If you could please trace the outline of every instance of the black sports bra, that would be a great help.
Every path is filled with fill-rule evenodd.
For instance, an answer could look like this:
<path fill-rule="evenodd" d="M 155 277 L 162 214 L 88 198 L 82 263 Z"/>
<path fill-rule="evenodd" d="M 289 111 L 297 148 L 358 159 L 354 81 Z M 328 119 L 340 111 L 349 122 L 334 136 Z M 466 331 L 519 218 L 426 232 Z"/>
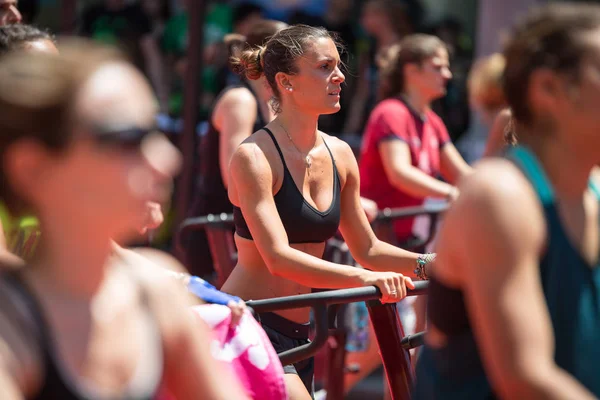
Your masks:
<path fill-rule="evenodd" d="M 331 152 L 325 141 L 325 145 L 331 157 L 333 166 L 333 196 L 331 206 L 325 211 L 321 212 L 306 201 L 301 192 L 297 187 L 288 169 L 282 152 L 272 132 L 267 128 L 263 128 L 270 136 L 281 158 L 284 169 L 283 181 L 280 189 L 274 196 L 276 207 L 288 237 L 289 243 L 322 243 L 335 235 L 339 227 L 341 206 L 341 187 L 335 161 Z M 233 212 L 234 222 L 237 234 L 243 238 L 253 239 L 240 208 L 234 205 Z"/>

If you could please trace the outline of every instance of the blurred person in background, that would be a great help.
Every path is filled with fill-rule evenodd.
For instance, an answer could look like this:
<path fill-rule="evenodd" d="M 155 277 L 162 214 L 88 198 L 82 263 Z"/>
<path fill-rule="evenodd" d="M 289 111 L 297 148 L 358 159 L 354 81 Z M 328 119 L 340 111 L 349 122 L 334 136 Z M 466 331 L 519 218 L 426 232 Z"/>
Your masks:
<path fill-rule="evenodd" d="M 505 65 L 505 60 L 503 54 L 496 53 L 475 62 L 469 74 L 467 84 L 470 103 L 474 110 L 480 113 L 482 120 L 487 127 L 491 127 L 499 112 L 506 107 L 506 102 L 502 87 L 502 81 Z"/>
<path fill-rule="evenodd" d="M 227 193 L 229 170 L 229 162 L 234 151 L 241 143 L 253 133 L 269 123 L 275 116 L 271 106 L 272 92 L 263 76 L 257 80 L 249 80 L 242 77 L 240 83 L 229 86 L 222 91 L 217 98 L 210 118 L 208 132 L 203 136 L 198 148 L 199 152 L 198 156 L 200 165 L 197 187 L 189 214 L 191 216 L 201 216 L 210 214 L 230 213 L 234 210 Z M 247 36 L 229 35 L 226 40 L 231 56 L 239 56 L 240 52 L 262 46 L 269 37 L 288 25 L 282 22 L 271 20 L 262 20 L 254 23 Z M 212 259 L 205 231 L 190 232 L 186 240 L 186 264 L 189 270 L 198 275 L 205 276 L 213 270 Z"/>
<path fill-rule="evenodd" d="M 439 37 L 447 46 L 451 68 L 452 77 L 448 82 L 446 88 L 446 95 L 433 101 L 431 107 L 442 119 L 449 133 L 450 138 L 455 142 L 462 137 L 469 125 L 470 120 L 468 92 L 466 88 L 469 70 L 472 63 L 472 54 L 473 48 L 471 39 L 465 32 L 464 23 L 453 17 L 447 17 L 432 25 L 426 32 L 432 35 Z"/>
<path fill-rule="evenodd" d="M 451 141 L 443 121 L 431 108 L 431 103 L 446 94 L 446 84 L 451 77 L 448 52 L 444 43 L 438 37 L 422 34 L 414 34 L 406 37 L 395 48 L 395 54 L 388 55 L 388 60 L 382 74 L 382 100 L 371 113 L 363 137 L 360 160 L 361 195 L 374 201 L 379 209 L 418 206 L 435 199 L 454 202 L 459 194 L 456 184 L 461 178 L 470 173 L 471 169 L 462 158 Z M 426 230 L 417 218 L 405 218 L 394 221 L 390 231 L 382 239 L 404 248 L 410 248 L 425 239 Z M 414 331 L 419 332 L 425 329 L 425 304 L 423 299 L 400 302 L 398 307 L 400 315 L 408 332 Z M 415 251 L 424 252 L 424 248 L 416 248 Z"/>
<path fill-rule="evenodd" d="M 378 208 L 415 206 L 422 205 L 426 198 L 431 197 L 453 201 L 458 197 L 458 190 L 455 186 L 459 179 L 469 173 L 471 169 L 464 161 L 450 140 L 448 133 L 442 121 L 431 109 L 431 101 L 444 96 L 446 83 L 451 77 L 447 50 L 443 42 L 437 37 L 423 34 L 414 34 L 407 37 L 399 43 L 396 54 L 382 78 L 385 82 L 382 94 L 384 100 L 379 103 L 370 115 L 363 138 L 360 163 L 361 183 L 361 195 L 377 202 Z M 404 219 L 394 222 L 395 243 L 407 243 L 413 239 L 413 219 Z M 438 179 L 440 175 L 444 177 L 445 182 Z"/>
<path fill-rule="evenodd" d="M 154 35 L 152 23 L 139 1 L 130 2 L 125 0 L 102 0 L 101 2 L 87 7 L 82 12 L 79 30 L 81 35 L 88 37 L 103 44 L 117 46 L 126 54 L 136 67 L 145 72 L 152 83 L 162 112 L 166 112 L 168 106 L 169 88 L 165 73 L 165 64 L 157 40 Z"/>
<path fill-rule="evenodd" d="M 413 26 L 408 16 L 406 6 L 403 2 L 396 0 L 368 0 L 363 6 L 360 21 L 362 27 L 372 40 L 367 46 L 363 46 L 357 51 L 358 63 L 358 74 L 359 78 L 345 123 L 342 131 L 346 133 L 357 133 L 362 131 L 367 117 L 377 101 L 377 88 L 380 83 L 379 74 L 378 59 L 387 52 L 390 47 L 397 43 L 405 36 L 413 32 Z"/>
<path fill-rule="evenodd" d="M 192 322 L 185 310 L 189 304 L 175 285 L 143 266 L 115 256 L 111 239 L 127 240 L 133 227 L 144 225 L 147 215 L 141 211 L 149 201 L 160 201 L 169 195 L 170 182 L 178 164 L 178 153 L 166 139 L 152 130 L 156 108 L 151 89 L 140 73 L 115 52 L 86 42 L 64 43 L 60 55 L 38 52 L 16 52 L 0 60 L 0 162 L 0 198 L 13 213 L 32 212 L 39 217 L 44 236 L 35 259 L 25 266 L 3 265 L 0 281 L 0 318 L 6 323 L 0 324 L 2 399 L 35 398 L 154 398 L 165 391 L 181 399 L 204 397 L 212 399 L 246 398 L 240 386 L 226 375 L 210 357 L 206 328 Z"/>
<path fill-rule="evenodd" d="M 223 39 L 226 34 L 232 33 L 245 34 L 248 27 L 262 15 L 262 8 L 243 2 L 236 6 L 227 2 L 212 2 L 207 6 L 204 28 L 204 38 L 203 69 L 201 73 L 203 92 L 200 101 L 200 119 L 205 120 L 209 118 L 212 106 L 218 93 L 229 84 L 239 83 L 239 79 L 230 74 L 227 63 L 229 55 L 227 47 L 223 45 Z M 187 10 L 187 2 L 192 0 L 177 0 L 178 9 L 167 23 L 162 41 L 162 49 L 166 55 L 170 70 L 174 71 L 171 88 L 172 92 L 170 101 L 169 112 L 172 116 L 179 117 L 183 110 L 183 88 L 187 63 L 188 31 L 189 16 Z"/>
<path fill-rule="evenodd" d="M 22 16 L 18 9 L 18 0 L 0 0 L 0 26 L 19 23 L 22 21 Z"/>
<path fill-rule="evenodd" d="M 496 53 L 477 61 L 474 65 L 469 75 L 468 84 L 469 97 L 471 106 L 475 112 L 479 114 L 481 120 L 489 132 L 486 147 L 483 156 L 489 156 L 498 154 L 506 145 L 505 133 L 511 116 L 508 109 L 502 86 L 502 81 L 505 65 L 505 60 L 503 54 Z"/>
<path fill-rule="evenodd" d="M 169 0 L 140 0 L 141 2 L 142 9 L 150 21 L 152 33 L 158 44 L 161 41 L 167 21 L 171 18 L 171 8 Z"/>

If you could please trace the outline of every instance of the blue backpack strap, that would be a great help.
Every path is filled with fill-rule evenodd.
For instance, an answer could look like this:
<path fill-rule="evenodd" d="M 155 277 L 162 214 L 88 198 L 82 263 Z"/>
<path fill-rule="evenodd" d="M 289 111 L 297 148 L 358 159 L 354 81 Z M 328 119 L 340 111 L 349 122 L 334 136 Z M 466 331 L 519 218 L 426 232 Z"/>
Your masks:
<path fill-rule="evenodd" d="M 521 146 L 517 146 L 510 149 L 507 153 L 507 158 L 511 159 L 522 171 L 532 184 L 542 204 L 547 205 L 554 202 L 554 191 L 542 167 L 532 152 L 525 147 Z"/>

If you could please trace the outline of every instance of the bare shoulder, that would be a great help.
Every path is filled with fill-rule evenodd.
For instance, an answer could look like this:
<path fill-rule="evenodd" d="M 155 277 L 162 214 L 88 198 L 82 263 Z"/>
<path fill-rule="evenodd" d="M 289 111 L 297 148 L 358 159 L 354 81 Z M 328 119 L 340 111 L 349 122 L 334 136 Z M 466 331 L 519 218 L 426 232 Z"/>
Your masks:
<path fill-rule="evenodd" d="M 223 93 L 216 105 L 216 107 L 223 106 L 256 106 L 256 100 L 254 96 L 247 87 L 237 87 L 236 88 L 232 88 Z"/>
<path fill-rule="evenodd" d="M 280 156 L 269 134 L 263 129 L 257 131 L 247 138 L 237 147 L 232 156 L 230 163 L 230 173 L 234 178 L 257 178 L 261 177 L 270 179 L 275 183 L 278 172 L 283 172 L 283 165 L 281 162 Z"/>
<path fill-rule="evenodd" d="M 489 239 L 513 243 L 521 242 L 521 244 L 534 246 L 541 249 L 545 236 L 545 225 L 542 206 L 532 186 L 516 165 L 505 159 L 495 158 L 481 160 L 475 167 L 473 174 L 465 178 L 459 185 L 461 193 L 458 199 L 447 214 L 446 223 L 457 228 L 462 234 L 454 236 L 459 240 L 464 239 L 468 246 L 473 244 L 468 241 Z"/>
<path fill-rule="evenodd" d="M 239 115 L 241 116 L 248 115 L 249 118 L 254 118 L 251 114 L 252 110 L 256 110 L 257 104 L 254 95 L 246 87 L 236 87 L 228 90 L 220 96 L 214 107 L 212 118 L 212 122 L 218 126 L 220 126 L 223 119 L 233 115 Z"/>
<path fill-rule="evenodd" d="M 459 183 L 460 196 L 446 213 L 438 236 L 437 247 L 438 258 L 436 264 L 442 266 L 434 272 L 439 279 L 452 286 L 459 286 L 472 269 L 494 268 L 514 263 L 516 259 L 524 254 L 534 258 L 543 251 L 546 232 L 542 206 L 530 184 L 519 169 L 508 160 L 497 158 L 487 158 L 475 165 L 474 172 Z"/>
<path fill-rule="evenodd" d="M 247 174 L 256 175 L 260 175 L 270 171 L 270 160 L 273 156 L 272 152 L 267 141 L 270 140 L 265 132 L 259 131 L 247 138 L 237 147 L 232 156 L 230 163 L 230 171 L 233 176 L 247 176 Z"/>

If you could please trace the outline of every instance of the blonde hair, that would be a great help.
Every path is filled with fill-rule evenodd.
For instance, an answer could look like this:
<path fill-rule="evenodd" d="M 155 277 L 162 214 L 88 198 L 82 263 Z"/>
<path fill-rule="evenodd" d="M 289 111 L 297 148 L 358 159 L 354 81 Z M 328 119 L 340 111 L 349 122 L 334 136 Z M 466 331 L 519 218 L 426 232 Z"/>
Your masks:
<path fill-rule="evenodd" d="M 474 65 L 469 75 L 467 84 L 470 98 L 472 102 L 479 105 L 487 111 L 496 111 L 506 105 L 506 100 L 503 92 L 502 81 L 506 63 L 504 56 L 499 53 L 495 53 L 487 57 L 479 60 Z"/>

